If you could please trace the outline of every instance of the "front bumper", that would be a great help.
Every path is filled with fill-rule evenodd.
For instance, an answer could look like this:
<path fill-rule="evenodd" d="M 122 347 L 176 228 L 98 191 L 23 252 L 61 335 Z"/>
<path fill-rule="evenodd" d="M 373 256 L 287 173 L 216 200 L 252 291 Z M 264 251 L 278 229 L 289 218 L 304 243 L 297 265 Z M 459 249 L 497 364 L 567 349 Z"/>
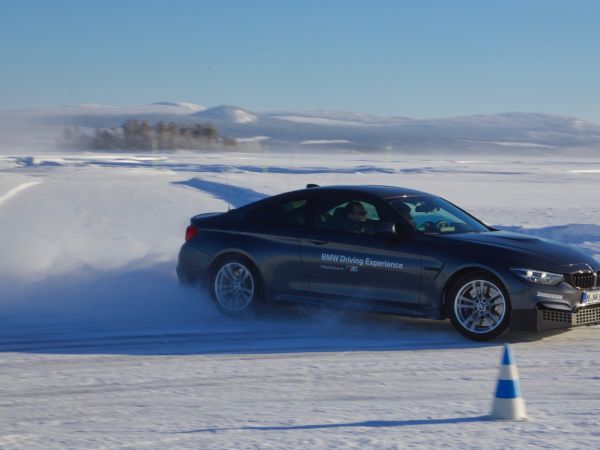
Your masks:
<path fill-rule="evenodd" d="M 511 313 L 511 329 L 517 331 L 542 331 L 569 328 L 579 326 L 587 326 L 600 324 L 600 303 L 587 306 L 583 306 L 571 311 L 565 310 L 552 309 L 539 305 L 538 309 L 532 310 L 513 310 Z"/>

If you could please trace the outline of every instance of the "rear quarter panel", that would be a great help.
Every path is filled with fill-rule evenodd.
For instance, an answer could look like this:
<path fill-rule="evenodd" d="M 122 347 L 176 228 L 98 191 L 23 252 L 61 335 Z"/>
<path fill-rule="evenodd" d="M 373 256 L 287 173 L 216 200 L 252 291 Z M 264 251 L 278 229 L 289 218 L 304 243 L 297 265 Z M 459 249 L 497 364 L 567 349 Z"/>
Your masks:
<path fill-rule="evenodd" d="M 191 272 L 189 276 L 194 281 L 200 281 L 206 284 L 211 274 L 211 267 L 214 262 L 233 255 L 240 255 L 251 261 L 258 272 L 265 296 L 269 299 L 275 298 L 280 295 L 292 293 L 308 293 L 308 285 L 299 257 L 301 233 L 297 230 L 287 230 L 281 227 L 271 227 L 264 225 L 256 225 L 245 223 L 223 225 L 218 229 L 201 229 L 198 235 L 183 246 L 180 252 L 180 266 L 189 267 Z"/>

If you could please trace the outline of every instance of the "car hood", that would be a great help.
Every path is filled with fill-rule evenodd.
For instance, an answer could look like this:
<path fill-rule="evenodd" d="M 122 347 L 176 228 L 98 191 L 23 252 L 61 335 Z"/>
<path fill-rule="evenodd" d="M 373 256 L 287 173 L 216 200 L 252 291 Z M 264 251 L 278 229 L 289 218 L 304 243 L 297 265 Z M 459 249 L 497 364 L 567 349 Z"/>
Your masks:
<path fill-rule="evenodd" d="M 479 246 L 503 249 L 523 254 L 531 264 L 538 264 L 538 267 L 527 267 L 529 268 L 552 271 L 560 273 L 567 273 L 579 270 L 600 270 L 600 263 L 590 255 L 570 245 L 547 239 L 518 233 L 502 231 L 491 231 L 483 233 L 468 233 L 443 236 L 446 238 Z"/>

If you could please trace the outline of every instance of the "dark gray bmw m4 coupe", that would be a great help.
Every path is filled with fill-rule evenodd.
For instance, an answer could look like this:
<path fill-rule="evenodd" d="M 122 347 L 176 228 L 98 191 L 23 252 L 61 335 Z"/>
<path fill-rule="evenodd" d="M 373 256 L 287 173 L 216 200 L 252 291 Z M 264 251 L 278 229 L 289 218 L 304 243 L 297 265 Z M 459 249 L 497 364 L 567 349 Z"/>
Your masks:
<path fill-rule="evenodd" d="M 444 199 L 424 192 L 389 186 L 323 186 L 309 185 L 305 189 L 273 196 L 224 213 L 201 214 L 192 218 L 179 254 L 177 273 L 181 283 L 204 286 L 209 291 L 217 307 L 227 314 L 242 315 L 258 306 L 281 302 L 317 304 L 434 319 L 449 319 L 460 333 L 474 340 L 492 339 L 508 329 L 536 331 L 600 323 L 600 262 L 581 250 L 558 242 L 526 235 L 496 230 Z"/>

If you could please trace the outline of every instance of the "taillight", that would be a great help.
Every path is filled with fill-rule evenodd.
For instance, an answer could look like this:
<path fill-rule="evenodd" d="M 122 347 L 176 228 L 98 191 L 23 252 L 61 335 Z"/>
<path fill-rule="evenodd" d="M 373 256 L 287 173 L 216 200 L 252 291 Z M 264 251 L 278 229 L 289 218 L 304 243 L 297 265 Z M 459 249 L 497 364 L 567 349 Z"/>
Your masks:
<path fill-rule="evenodd" d="M 186 230 L 185 236 L 185 240 L 186 242 L 190 240 L 198 234 L 199 230 L 196 226 L 192 225 L 189 225 Z"/>

